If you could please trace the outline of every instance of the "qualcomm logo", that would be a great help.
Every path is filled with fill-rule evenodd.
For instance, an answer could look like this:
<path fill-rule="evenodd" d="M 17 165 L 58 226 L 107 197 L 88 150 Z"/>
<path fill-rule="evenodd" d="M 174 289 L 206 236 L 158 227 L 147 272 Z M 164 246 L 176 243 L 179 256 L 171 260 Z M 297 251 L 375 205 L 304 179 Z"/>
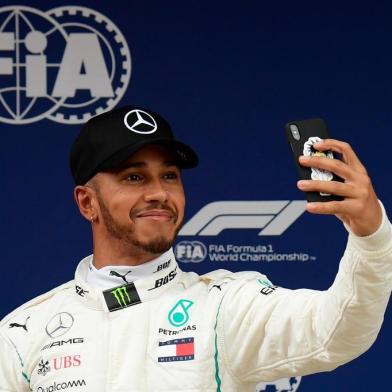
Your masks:
<path fill-rule="evenodd" d="M 178 235 L 187 236 L 216 236 L 226 229 L 262 229 L 257 235 L 264 236 L 280 235 L 296 220 L 302 215 L 306 208 L 306 201 L 298 200 L 291 201 L 287 200 L 281 201 L 219 201 L 210 203 L 205 206 L 183 226 Z"/>
<path fill-rule="evenodd" d="M 267 382 L 262 382 L 256 385 L 256 392 L 294 392 L 298 390 L 301 381 L 301 377 L 292 377 L 288 378 L 283 378 L 275 381 Z"/>
<path fill-rule="evenodd" d="M 11 124 L 25 124 L 47 119 L 66 124 L 74 124 L 83 123 L 91 117 L 114 107 L 123 96 L 128 86 L 131 72 L 131 58 L 127 43 L 123 35 L 113 22 L 95 10 L 79 6 L 63 6 L 44 12 L 31 7 L 15 5 L 0 8 L 0 121 Z"/>

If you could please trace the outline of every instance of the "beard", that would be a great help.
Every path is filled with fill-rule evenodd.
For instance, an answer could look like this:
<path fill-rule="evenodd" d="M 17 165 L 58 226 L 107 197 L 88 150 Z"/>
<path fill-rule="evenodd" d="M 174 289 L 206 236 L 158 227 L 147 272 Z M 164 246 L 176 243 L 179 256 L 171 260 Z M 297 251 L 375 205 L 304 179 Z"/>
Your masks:
<path fill-rule="evenodd" d="M 158 235 L 148 241 L 139 241 L 135 236 L 135 232 L 133 229 L 126 225 L 116 222 L 106 205 L 99 191 L 97 191 L 97 198 L 102 214 L 103 222 L 109 234 L 114 238 L 122 242 L 126 246 L 133 248 L 136 248 L 146 253 L 157 254 L 162 254 L 171 248 L 175 238 L 181 227 L 183 222 L 180 222 L 177 227 L 172 238 L 168 238 L 162 235 Z M 168 209 L 162 206 L 154 206 L 154 208 L 159 208 Z M 177 223 L 177 215 L 173 222 Z M 130 217 L 132 220 L 131 214 Z"/>

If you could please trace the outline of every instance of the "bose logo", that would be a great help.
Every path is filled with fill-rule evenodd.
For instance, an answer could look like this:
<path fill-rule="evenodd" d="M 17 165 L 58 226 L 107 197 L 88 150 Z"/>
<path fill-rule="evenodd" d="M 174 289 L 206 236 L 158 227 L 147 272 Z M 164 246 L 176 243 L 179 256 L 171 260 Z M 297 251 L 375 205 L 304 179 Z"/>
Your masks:
<path fill-rule="evenodd" d="M 210 203 L 205 206 L 183 226 L 179 234 L 183 236 L 216 236 L 226 229 L 262 229 L 257 235 L 264 236 L 280 235 L 296 220 L 302 215 L 306 208 L 306 201 L 298 200 L 291 201 L 287 200 L 279 201 L 219 201 Z"/>

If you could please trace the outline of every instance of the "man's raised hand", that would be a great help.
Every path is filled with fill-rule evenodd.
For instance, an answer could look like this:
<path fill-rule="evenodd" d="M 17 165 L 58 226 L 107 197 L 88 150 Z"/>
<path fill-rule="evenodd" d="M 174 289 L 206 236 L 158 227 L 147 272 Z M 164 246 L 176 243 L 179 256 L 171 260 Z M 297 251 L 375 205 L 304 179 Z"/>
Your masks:
<path fill-rule="evenodd" d="M 332 181 L 302 180 L 298 182 L 298 188 L 304 191 L 314 191 L 343 196 L 344 200 L 339 201 L 321 202 L 312 202 L 307 204 L 307 211 L 312 213 L 321 214 L 334 214 L 349 226 L 351 231 L 358 236 L 366 236 L 375 232 L 381 224 L 382 216 L 382 211 L 370 179 L 365 168 L 356 155 L 348 143 L 332 139 L 327 139 L 321 142 L 317 143 L 313 146 L 316 150 L 324 151 L 331 150 L 341 154 L 343 160 L 332 159 L 316 156 L 310 157 L 300 156 L 299 161 L 302 166 L 323 169 L 334 173 L 343 179 L 345 182 Z"/>

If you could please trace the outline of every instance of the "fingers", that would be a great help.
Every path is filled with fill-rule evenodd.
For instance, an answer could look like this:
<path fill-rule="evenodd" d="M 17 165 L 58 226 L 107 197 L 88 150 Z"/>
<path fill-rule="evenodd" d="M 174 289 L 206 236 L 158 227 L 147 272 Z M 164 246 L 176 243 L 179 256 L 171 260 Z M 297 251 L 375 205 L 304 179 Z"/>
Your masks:
<path fill-rule="evenodd" d="M 333 214 L 337 215 L 345 212 L 346 208 L 345 207 L 345 202 L 344 200 L 342 201 L 318 202 L 313 202 L 307 203 L 306 208 L 307 211 L 316 214 Z"/>
<path fill-rule="evenodd" d="M 370 179 L 367 175 L 355 175 L 355 181 L 347 181 L 343 182 L 335 181 L 309 180 L 304 180 L 298 181 L 297 185 L 300 190 L 307 192 L 316 192 L 336 195 L 341 196 L 347 199 L 367 200 L 373 195 L 374 191 Z"/>
<path fill-rule="evenodd" d="M 321 156 L 301 157 L 299 159 L 301 165 L 307 167 L 316 168 L 334 173 L 345 180 L 344 182 L 332 181 L 304 180 L 298 182 L 298 186 L 302 191 L 311 192 L 317 192 L 341 196 L 345 199 L 344 200 L 323 202 L 314 202 L 308 203 L 306 207 L 307 211 L 316 214 L 333 214 L 345 222 L 353 233 L 360 236 L 365 236 L 375 232 L 381 223 L 382 213 L 378 200 L 370 179 L 365 168 L 356 155 L 349 144 L 333 139 L 327 139 L 322 142 L 313 144 L 315 149 L 321 151 L 333 151 L 342 154 L 342 160 L 325 158 Z"/>
<path fill-rule="evenodd" d="M 317 156 L 307 157 L 300 157 L 300 162 L 302 166 L 317 168 L 327 170 L 336 174 L 345 180 L 354 179 L 356 173 L 363 175 L 367 173 L 365 168 L 359 160 L 357 156 L 348 143 L 332 139 L 325 139 L 324 141 L 314 144 L 314 148 L 321 151 L 334 151 L 340 153 L 342 156 L 342 160 L 336 159 L 331 159 Z"/>
<path fill-rule="evenodd" d="M 341 161 L 336 159 L 332 159 L 324 157 L 319 157 L 315 156 L 311 157 L 307 156 L 301 156 L 299 159 L 301 165 L 306 167 L 310 167 L 327 170 L 336 174 L 340 177 L 346 179 L 352 179 L 355 175 L 355 171 L 349 166 L 345 163 Z"/>
<path fill-rule="evenodd" d="M 350 184 L 348 184 L 336 181 L 330 181 L 308 180 L 302 180 L 297 183 L 299 189 L 306 192 L 319 192 L 328 194 L 332 194 L 344 197 L 355 197 L 356 193 L 357 193 L 357 189 Z"/>
<path fill-rule="evenodd" d="M 326 139 L 321 142 L 313 144 L 315 148 L 322 151 L 331 150 L 339 153 L 342 155 L 342 159 L 347 165 L 351 167 L 356 171 L 366 173 L 366 169 L 365 168 L 355 153 L 352 148 L 348 143 L 333 139 Z"/>

